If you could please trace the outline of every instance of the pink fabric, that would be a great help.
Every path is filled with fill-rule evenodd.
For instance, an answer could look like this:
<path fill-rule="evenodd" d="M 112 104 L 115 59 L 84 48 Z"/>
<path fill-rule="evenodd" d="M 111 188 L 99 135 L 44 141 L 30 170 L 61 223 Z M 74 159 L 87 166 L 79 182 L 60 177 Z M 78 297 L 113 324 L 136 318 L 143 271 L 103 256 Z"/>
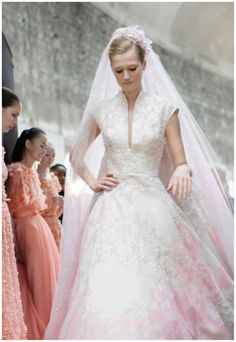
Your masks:
<path fill-rule="evenodd" d="M 12 199 L 10 207 L 13 214 L 17 244 L 22 264 L 18 265 L 23 304 L 26 322 L 28 329 L 27 339 L 42 339 L 46 327 L 49 321 L 52 302 L 56 284 L 59 258 L 58 250 L 49 227 L 44 219 L 39 213 L 40 210 L 45 209 L 45 199 L 40 184 L 37 172 L 18 163 L 10 165 L 9 197 Z"/>
<path fill-rule="evenodd" d="M 4 151 L 3 149 L 2 158 L 2 338 L 5 340 L 26 339 L 26 327 L 24 321 L 18 275 L 15 256 L 13 238 L 11 220 L 9 210 L 7 204 L 7 196 L 5 190 L 5 182 L 8 174 L 6 166 L 4 162 Z"/>
<path fill-rule="evenodd" d="M 42 178 L 40 179 L 41 183 L 41 187 L 43 190 L 46 197 L 46 199 L 47 209 L 42 212 L 42 215 L 48 224 L 49 228 L 50 228 L 57 246 L 60 251 L 61 233 L 62 229 L 61 224 L 57 216 L 58 207 L 53 200 L 53 196 L 58 196 L 58 194 L 61 189 L 61 187 L 57 178 L 52 172 L 47 178 Z"/>

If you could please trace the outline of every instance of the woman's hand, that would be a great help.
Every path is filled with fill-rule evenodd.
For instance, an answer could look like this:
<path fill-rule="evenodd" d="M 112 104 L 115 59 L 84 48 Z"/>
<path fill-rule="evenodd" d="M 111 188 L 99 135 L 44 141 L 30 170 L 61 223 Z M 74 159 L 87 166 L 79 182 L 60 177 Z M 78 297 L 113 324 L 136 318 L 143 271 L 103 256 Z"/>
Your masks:
<path fill-rule="evenodd" d="M 115 175 L 111 172 L 107 172 L 106 174 L 99 179 L 96 179 L 91 185 L 90 183 L 90 188 L 95 192 L 99 192 L 103 190 L 111 191 L 113 189 L 120 183 L 117 178 L 117 177 L 113 176 Z"/>
<path fill-rule="evenodd" d="M 166 190 L 169 191 L 172 189 L 172 194 L 175 195 L 180 200 L 184 199 L 191 194 L 191 171 L 190 167 L 186 164 L 181 165 L 177 166 L 170 180 Z"/>

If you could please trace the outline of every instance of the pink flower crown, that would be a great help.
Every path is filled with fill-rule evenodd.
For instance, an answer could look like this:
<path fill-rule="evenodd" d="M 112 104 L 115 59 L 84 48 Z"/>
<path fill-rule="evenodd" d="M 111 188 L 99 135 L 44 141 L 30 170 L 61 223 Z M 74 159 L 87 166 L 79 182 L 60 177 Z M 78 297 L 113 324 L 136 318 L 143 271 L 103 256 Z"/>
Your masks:
<path fill-rule="evenodd" d="M 127 27 L 119 28 L 113 33 L 112 38 L 114 39 L 125 38 L 133 42 L 138 44 L 144 49 L 147 54 L 151 51 L 152 47 L 151 48 L 152 41 L 153 40 L 151 40 L 145 36 L 145 32 L 136 25 L 137 26 L 131 26 Z"/>

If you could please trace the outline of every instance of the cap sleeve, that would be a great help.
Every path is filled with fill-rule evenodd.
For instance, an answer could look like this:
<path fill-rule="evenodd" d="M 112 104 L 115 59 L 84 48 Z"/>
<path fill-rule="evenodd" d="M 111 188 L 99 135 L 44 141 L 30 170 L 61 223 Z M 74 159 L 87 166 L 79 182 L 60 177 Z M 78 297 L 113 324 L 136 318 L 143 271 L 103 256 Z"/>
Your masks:
<path fill-rule="evenodd" d="M 174 113 L 178 114 L 179 113 L 179 109 L 177 105 L 173 103 L 168 100 L 166 100 L 164 101 L 163 110 L 163 121 L 164 121 L 166 125 L 167 123 Z"/>

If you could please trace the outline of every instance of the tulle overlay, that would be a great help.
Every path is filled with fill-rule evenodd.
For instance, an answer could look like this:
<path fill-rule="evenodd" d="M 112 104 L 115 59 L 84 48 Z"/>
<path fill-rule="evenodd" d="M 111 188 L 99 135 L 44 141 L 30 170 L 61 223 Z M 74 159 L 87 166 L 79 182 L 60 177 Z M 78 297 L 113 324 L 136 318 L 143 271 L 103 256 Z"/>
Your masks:
<path fill-rule="evenodd" d="M 132 148 L 128 147 L 127 130 L 127 107 L 124 95 L 120 93 L 106 104 L 95 116 L 103 135 L 105 152 L 100 175 L 106 170 L 112 170 L 120 181 L 118 187 L 109 192 L 105 191 L 95 195 L 89 216 L 83 231 L 78 265 L 68 299 L 57 306 L 57 300 L 53 307 L 51 319 L 45 335 L 45 339 L 233 339 L 233 283 L 222 246 L 212 243 L 214 236 L 214 228 L 205 216 L 203 211 L 204 201 L 193 179 L 193 198 L 182 201 L 176 201 L 167 192 L 159 177 L 158 171 L 165 140 L 164 134 L 167 121 L 173 114 L 178 112 L 178 108 L 158 96 L 150 98 L 142 91 L 136 102 L 133 121 L 133 137 Z M 57 295 L 63 296 L 63 286 Z M 218 252 L 222 257 L 216 258 Z M 68 289 L 64 288 L 65 295 Z"/>
<path fill-rule="evenodd" d="M 45 178 L 40 179 L 41 183 L 41 187 L 43 190 L 46 197 L 46 199 L 47 209 L 42 212 L 42 215 L 48 224 L 49 228 L 50 228 L 57 246 L 60 251 L 61 231 L 61 224 L 57 216 L 58 205 L 57 205 L 53 199 L 53 196 L 58 196 L 58 194 L 61 190 L 61 187 L 57 178 L 53 173 L 51 173 Z"/>
<path fill-rule="evenodd" d="M 41 188 L 39 178 L 36 171 L 25 166 L 20 163 L 15 163 L 10 165 L 9 170 L 10 179 L 9 184 L 9 196 L 11 199 L 10 208 L 14 218 L 14 222 L 16 233 L 16 238 L 19 254 L 21 261 L 18 265 L 19 276 L 22 295 L 23 307 L 28 332 L 27 339 L 42 339 L 44 332 L 49 320 L 52 302 L 56 284 L 59 257 L 57 248 L 51 232 L 46 222 L 40 214 L 40 211 L 46 209 L 45 197 Z"/>
<path fill-rule="evenodd" d="M 7 178 L 7 168 L 4 162 L 4 149 L 2 149 L 2 339 L 7 340 L 26 339 L 26 327 L 24 321 L 20 291 L 19 282 L 14 249 L 13 236 L 10 214 L 7 203 L 7 197 L 4 184 Z"/>

